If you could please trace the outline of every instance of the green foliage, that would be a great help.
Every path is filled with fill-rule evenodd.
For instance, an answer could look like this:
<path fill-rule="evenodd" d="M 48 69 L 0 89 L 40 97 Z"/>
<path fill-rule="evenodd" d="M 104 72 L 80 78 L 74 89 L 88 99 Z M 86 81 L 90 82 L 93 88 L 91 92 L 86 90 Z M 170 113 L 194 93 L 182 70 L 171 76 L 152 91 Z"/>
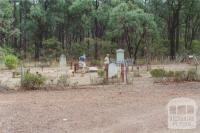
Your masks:
<path fill-rule="evenodd" d="M 22 81 L 22 87 L 29 90 L 32 89 L 30 90 L 38 89 L 43 85 L 45 84 L 46 78 L 44 77 L 40 74 L 39 73 L 33 74 L 29 72 L 27 72 L 27 74 L 26 72 Z"/>
<path fill-rule="evenodd" d="M 0 47 L 0 64 L 3 64 L 4 60 L 4 58 L 6 55 L 10 55 L 14 53 L 14 50 L 9 47 Z"/>
<path fill-rule="evenodd" d="M 195 40 L 192 42 L 191 49 L 191 53 L 192 53 L 199 56 L 200 54 L 200 41 L 199 40 Z"/>
<path fill-rule="evenodd" d="M 59 42 L 54 36 L 53 38 L 49 38 L 49 39 L 43 41 L 43 46 L 44 44 L 43 51 L 44 57 L 50 59 L 57 57 L 62 53 L 62 47 L 61 49 L 62 45 L 61 42 Z"/>
<path fill-rule="evenodd" d="M 165 73 L 165 76 L 168 77 L 174 77 L 175 73 L 174 71 L 169 71 Z"/>
<path fill-rule="evenodd" d="M 149 73 L 153 76 L 152 77 L 158 78 L 162 77 L 163 79 L 163 77 L 168 78 L 173 78 L 173 80 L 178 82 L 181 81 L 185 81 L 189 78 L 188 77 L 193 78 L 192 75 L 193 77 L 193 73 L 192 72 L 194 71 L 188 71 L 188 73 L 184 71 L 167 71 L 163 69 L 155 69 L 153 70 Z"/>
<path fill-rule="evenodd" d="M 98 72 L 97 72 L 99 77 L 102 78 L 105 76 L 105 71 L 103 70 L 98 70 Z"/>
<path fill-rule="evenodd" d="M 152 55 L 153 56 L 157 56 L 157 55 L 161 56 L 165 56 L 168 55 L 169 51 L 168 44 L 169 42 L 166 40 L 162 40 L 158 42 L 154 42 L 156 43 L 152 44 L 152 47 L 150 47 L 150 51 Z"/>
<path fill-rule="evenodd" d="M 112 39 L 113 39 L 117 38 L 121 40 L 121 42 L 119 42 L 127 45 L 129 50 L 132 49 L 132 51 L 129 51 L 129 55 L 137 55 L 138 51 L 138 47 L 139 49 L 141 44 L 142 46 L 142 40 L 146 40 L 154 38 L 156 38 L 157 34 L 157 29 L 153 14 L 147 13 L 145 12 L 136 5 L 130 2 L 122 2 L 119 4 L 110 11 L 110 18 L 108 23 L 109 29 L 107 33 L 108 36 Z M 149 36 L 148 37 L 143 33 L 148 32 Z"/>
<path fill-rule="evenodd" d="M 38 5 L 31 6 L 30 12 L 30 16 L 34 19 L 33 20 L 37 21 L 35 22 L 41 21 L 41 23 L 47 22 L 46 21 L 46 15 L 45 17 L 46 14 L 41 4 L 36 4 Z"/>
<path fill-rule="evenodd" d="M 36 0 L 0 0 L 0 46 L 7 45 L 11 46 L 16 51 L 20 51 L 20 55 L 27 53 L 31 55 L 32 58 L 35 53 L 35 58 L 40 58 L 37 56 L 42 56 L 49 59 L 54 58 L 64 51 L 72 57 L 78 58 L 83 53 L 90 57 L 94 57 L 94 55 L 104 56 L 106 53 L 115 54 L 115 48 L 124 48 L 127 53 L 132 57 L 136 55 L 140 56 L 144 56 L 144 47 L 148 47 L 150 56 L 163 56 L 171 54 L 172 49 L 173 50 L 180 55 L 187 53 L 198 55 L 200 55 L 199 31 L 200 27 L 200 0 L 116 0 Z M 171 42 L 173 37 L 173 42 L 179 42 L 179 46 Z M 84 41 L 87 37 L 90 39 L 89 43 Z M 97 51 L 93 48 L 97 45 Z M 173 29 L 174 26 L 174 34 L 172 33 Z M 180 35 L 180 39 L 176 37 Z"/>
<path fill-rule="evenodd" d="M 175 72 L 174 81 L 200 81 L 200 76 L 198 72 L 194 69 L 191 69 L 186 72 L 184 71 L 179 71 Z"/>
<path fill-rule="evenodd" d="M 178 82 L 182 81 L 186 81 L 187 77 L 187 73 L 184 71 L 176 71 L 174 77 L 174 81 Z"/>
<path fill-rule="evenodd" d="M 0 47 L 0 57 L 3 57 L 7 55 L 14 55 L 15 52 L 14 51 L 11 47 L 5 46 L 4 47 Z"/>
<path fill-rule="evenodd" d="M 177 54 L 181 56 L 186 56 L 192 51 L 188 51 L 190 50 L 185 48 L 185 43 L 182 37 L 179 41 L 179 48 L 177 52 L 179 52 Z M 192 52 L 191 54 L 193 54 Z"/>
<path fill-rule="evenodd" d="M 7 55 L 4 57 L 4 61 L 5 65 L 9 68 L 7 69 L 15 69 L 17 66 L 19 62 L 18 58 L 16 56 L 12 55 Z"/>
<path fill-rule="evenodd" d="M 70 55 L 73 57 L 78 59 L 78 57 L 82 54 L 84 54 L 87 50 L 86 49 L 86 45 L 77 43 L 73 43 L 75 44 L 72 44 L 72 50 L 70 51 Z"/>
<path fill-rule="evenodd" d="M 150 73 L 152 76 L 153 77 L 157 78 L 161 77 L 165 77 L 166 73 L 167 72 L 163 69 L 154 69 L 150 71 Z"/>
<path fill-rule="evenodd" d="M 172 80 L 177 82 L 188 81 L 200 81 L 200 76 L 198 72 L 194 69 L 191 69 L 187 71 L 166 71 L 163 69 L 155 69 L 150 72 L 152 76 L 152 77 L 161 78 L 159 77 L 164 77 L 171 80 L 172 78 Z"/>
<path fill-rule="evenodd" d="M 90 0 L 83 0 L 85 1 L 81 0 L 74 0 L 74 1 L 70 7 L 69 6 L 69 10 L 73 13 L 79 13 L 87 11 L 91 9 L 92 5 L 92 1 Z"/>
<path fill-rule="evenodd" d="M 16 32 L 17 30 L 16 26 L 14 29 L 12 28 L 13 20 L 13 5 L 8 1 L 10 0 L 0 0 L 0 44 L 6 43 L 4 42 L 6 41 L 1 38 L 9 39 L 13 36 L 17 35 L 14 33 L 18 33 Z"/>
<path fill-rule="evenodd" d="M 52 50 L 54 49 L 57 50 L 61 47 L 61 42 L 59 42 L 54 36 L 53 38 L 49 38 L 49 39 L 43 41 L 44 47 L 45 48 Z"/>
<path fill-rule="evenodd" d="M 195 69 L 190 69 L 187 74 L 187 80 L 190 81 L 199 81 L 200 80 L 200 76 Z"/>

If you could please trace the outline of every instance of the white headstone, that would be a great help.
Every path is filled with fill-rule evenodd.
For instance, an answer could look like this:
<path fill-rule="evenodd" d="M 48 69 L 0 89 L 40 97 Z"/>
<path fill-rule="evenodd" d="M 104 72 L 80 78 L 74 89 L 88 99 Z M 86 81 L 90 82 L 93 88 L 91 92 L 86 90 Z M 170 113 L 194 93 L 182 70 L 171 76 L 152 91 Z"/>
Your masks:
<path fill-rule="evenodd" d="M 116 50 L 116 59 L 117 63 L 123 63 L 124 61 L 124 50 L 123 49 L 120 49 Z"/>
<path fill-rule="evenodd" d="M 111 78 L 117 76 L 118 70 L 117 65 L 113 63 L 111 63 L 110 65 L 109 63 L 108 72 L 108 78 Z"/>
<path fill-rule="evenodd" d="M 60 63 L 59 61 L 60 65 L 61 68 L 66 67 L 66 57 L 63 53 L 60 57 Z"/>
<path fill-rule="evenodd" d="M 60 69 L 59 67 L 59 72 L 61 75 L 66 74 L 67 74 L 67 68 L 66 64 L 67 66 L 66 57 L 63 53 L 60 57 L 59 63 L 60 67 L 59 65 Z"/>
<path fill-rule="evenodd" d="M 22 83 L 24 79 L 25 71 L 23 65 L 21 65 L 20 68 L 21 79 L 21 83 Z"/>

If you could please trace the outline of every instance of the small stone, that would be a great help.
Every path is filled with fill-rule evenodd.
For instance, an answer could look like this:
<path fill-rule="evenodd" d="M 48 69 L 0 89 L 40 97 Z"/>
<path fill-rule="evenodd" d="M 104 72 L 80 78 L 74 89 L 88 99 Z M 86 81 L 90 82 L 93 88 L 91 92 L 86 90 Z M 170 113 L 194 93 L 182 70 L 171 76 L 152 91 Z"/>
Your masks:
<path fill-rule="evenodd" d="M 65 118 L 63 118 L 63 121 L 67 121 L 67 119 Z"/>

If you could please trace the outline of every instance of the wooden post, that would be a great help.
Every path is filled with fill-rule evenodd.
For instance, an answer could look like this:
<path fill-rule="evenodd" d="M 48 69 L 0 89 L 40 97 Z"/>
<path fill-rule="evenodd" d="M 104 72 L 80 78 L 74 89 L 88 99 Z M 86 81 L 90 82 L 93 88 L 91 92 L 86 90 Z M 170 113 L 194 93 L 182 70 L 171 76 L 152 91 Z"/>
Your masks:
<path fill-rule="evenodd" d="M 73 67 L 73 61 L 71 61 L 70 68 L 72 71 Z"/>
<path fill-rule="evenodd" d="M 76 73 L 78 69 L 78 64 L 76 62 L 74 65 L 74 73 Z"/>
<path fill-rule="evenodd" d="M 122 82 L 126 81 L 124 79 L 125 77 L 124 64 L 121 64 L 121 74 Z"/>
<path fill-rule="evenodd" d="M 106 76 L 106 82 L 108 82 L 108 65 L 110 64 L 105 64 L 105 68 Z"/>

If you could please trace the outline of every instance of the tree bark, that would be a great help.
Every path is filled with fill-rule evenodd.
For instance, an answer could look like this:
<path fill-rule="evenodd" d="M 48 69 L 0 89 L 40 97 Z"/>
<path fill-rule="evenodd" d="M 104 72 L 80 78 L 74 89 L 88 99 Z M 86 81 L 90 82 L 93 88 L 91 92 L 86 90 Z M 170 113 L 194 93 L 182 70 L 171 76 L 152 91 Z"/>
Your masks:
<path fill-rule="evenodd" d="M 97 61 L 98 57 L 98 51 L 99 53 L 98 48 L 98 44 L 97 39 L 99 36 L 98 32 L 99 33 L 98 29 L 99 31 L 98 26 L 98 22 L 96 16 L 95 18 L 95 42 L 94 47 L 95 51 L 94 49 L 95 52 L 94 57 Z M 98 9 L 98 5 L 99 7 L 98 2 L 98 0 L 96 0 L 95 8 L 97 12 Z"/>
<path fill-rule="evenodd" d="M 13 22 L 14 30 L 16 28 L 17 24 L 16 10 L 16 1 L 14 1 L 14 10 L 13 11 L 14 23 Z M 13 47 L 17 49 L 17 37 L 15 35 L 13 38 Z"/>

